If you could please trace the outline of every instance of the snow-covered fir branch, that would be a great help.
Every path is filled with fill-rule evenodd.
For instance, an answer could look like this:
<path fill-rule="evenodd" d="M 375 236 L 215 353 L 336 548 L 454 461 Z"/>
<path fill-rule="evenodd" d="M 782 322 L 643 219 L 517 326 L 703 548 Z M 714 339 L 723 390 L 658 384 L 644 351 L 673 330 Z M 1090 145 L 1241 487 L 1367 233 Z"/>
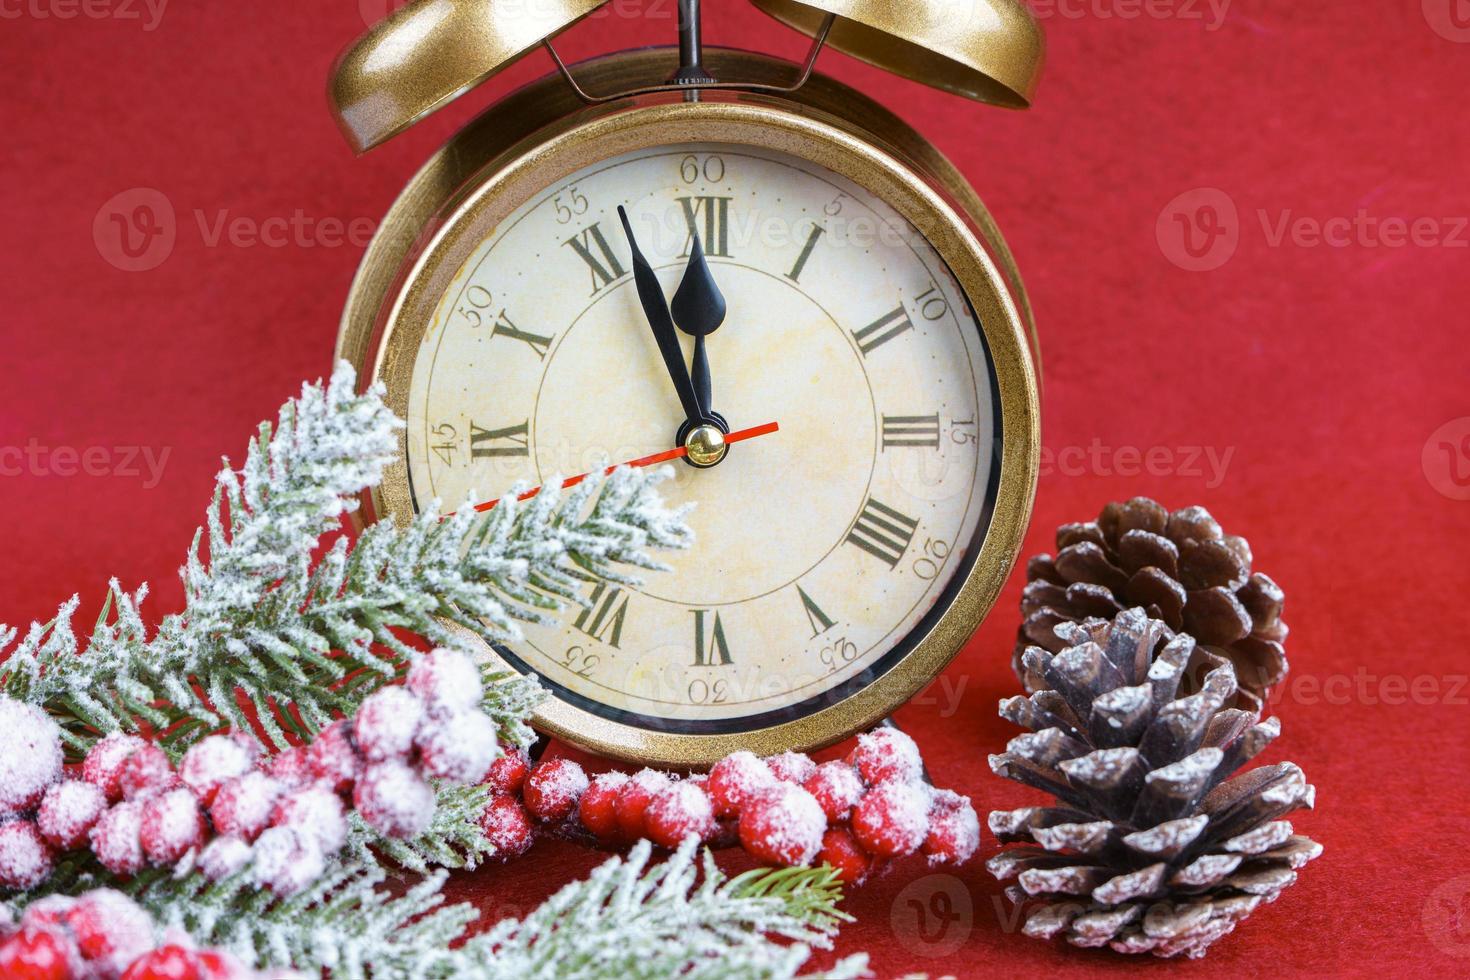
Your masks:
<path fill-rule="evenodd" d="M 836 909 L 842 893 L 831 868 L 761 869 L 728 880 L 691 842 L 662 863 L 650 866 L 650 847 L 645 841 L 624 858 L 612 858 L 583 881 L 569 884 L 523 920 L 509 919 L 452 950 L 478 916 L 472 906 L 443 904 L 444 872 L 435 873 L 401 895 L 385 889 L 383 872 L 370 863 L 346 866 L 297 896 L 281 900 L 237 878 L 211 885 L 197 874 L 181 878 L 151 871 L 122 886 L 164 926 L 186 930 L 197 943 L 222 947 L 261 967 L 290 965 L 299 970 L 329 970 L 336 978 L 393 977 L 476 980 L 575 980 L 579 978 L 785 978 L 798 976 L 816 948 L 827 949 L 845 915 Z M 867 975 L 865 956 L 845 958 L 820 975 L 834 979 Z"/>
<path fill-rule="evenodd" d="M 221 726 L 249 730 L 254 718 L 278 748 L 294 735 L 313 733 L 389 680 L 415 655 L 397 631 L 417 634 L 436 646 L 465 647 L 471 634 L 495 643 L 518 640 L 520 622 L 540 619 L 580 595 L 594 578 L 631 581 L 631 570 L 662 568 L 648 551 L 687 547 L 691 537 L 680 510 L 666 510 L 656 492 L 662 471 L 621 471 L 563 492 L 552 487 L 524 504 L 510 497 L 483 518 L 466 508 L 447 521 L 428 510 L 401 528 L 388 520 L 367 528 L 353 544 L 344 534 L 323 545 L 396 455 L 402 423 L 383 404 L 379 387 L 358 394 L 352 368 L 341 362 L 328 385 L 306 385 L 251 442 L 242 470 L 222 469 L 206 520 L 181 570 L 187 604 L 150 635 L 140 610 L 147 588 L 129 594 L 113 581 L 105 611 L 84 643 L 71 626 L 78 600 L 67 601 L 49 623 L 33 625 L 5 659 L 2 693 L 44 707 L 61 723 L 67 740 L 80 748 L 107 731 L 151 728 L 173 755 Z M 486 706 L 512 743 L 530 737 L 523 721 L 540 694 L 530 680 L 492 677 Z M 14 642 L 14 631 L 0 630 L 0 654 Z"/>

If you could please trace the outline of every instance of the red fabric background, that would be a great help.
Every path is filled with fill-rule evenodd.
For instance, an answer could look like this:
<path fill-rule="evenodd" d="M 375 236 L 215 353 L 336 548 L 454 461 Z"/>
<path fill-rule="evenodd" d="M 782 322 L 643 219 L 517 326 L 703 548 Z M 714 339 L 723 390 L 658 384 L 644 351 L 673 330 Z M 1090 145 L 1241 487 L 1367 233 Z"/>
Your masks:
<path fill-rule="evenodd" d="M 1319 810 L 1296 821 L 1328 849 L 1285 896 L 1219 944 L 1199 971 L 1464 972 L 1470 965 L 1470 831 L 1465 553 L 1470 511 L 1445 464 L 1470 472 L 1469 422 L 1430 436 L 1470 412 L 1466 328 L 1470 57 L 1465 0 L 1235 1 L 1217 25 L 1203 4 L 1072 0 L 1049 5 L 1050 64 L 1035 111 L 1013 114 L 946 97 L 830 54 L 822 68 L 887 100 L 954 158 L 990 204 L 1022 262 L 1042 326 L 1046 364 L 1045 445 L 1062 456 L 1042 481 L 1028 552 L 1047 549 L 1056 523 L 1090 517 L 1105 500 L 1146 492 L 1175 507 L 1200 502 L 1253 543 L 1258 564 L 1287 588 L 1293 679 L 1278 706 L 1286 730 L 1268 760 L 1295 759 L 1319 788 Z M 419 164 L 471 111 L 548 68 L 539 55 L 372 156 L 354 160 L 329 122 L 322 93 L 331 58 L 389 0 L 168 4 L 156 24 L 142 2 L 64 0 L 2 0 L 0 41 L 6 72 L 0 193 L 0 446 L 104 447 L 116 471 L 127 461 L 111 447 L 143 446 L 171 452 L 156 487 L 145 476 L 30 473 L 0 477 L 1 622 L 41 620 L 77 589 L 94 614 L 108 576 L 154 584 L 154 617 L 178 605 L 177 569 L 223 454 L 240 457 L 245 435 L 305 379 L 328 371 L 336 320 L 361 247 L 313 239 L 284 247 L 208 245 L 197 218 L 376 219 Z M 1124 972 L 1144 964 L 1104 952 L 1060 949 L 1018 936 L 998 889 L 977 861 L 949 885 L 959 919 L 919 936 L 909 886 L 925 901 L 944 883 L 909 863 L 851 897 L 842 950 L 870 949 L 879 975 Z M 900 712 L 939 780 L 973 794 L 980 809 L 1022 805 L 1026 792 L 991 777 L 984 760 L 1014 733 L 994 715 L 996 699 L 1015 690 L 1008 662 L 1020 582 L 1013 581 L 987 624 L 944 678 L 950 690 Z M 136 187 L 161 191 L 178 215 L 175 250 L 157 269 L 132 274 L 105 262 L 92 231 L 103 202 Z M 601 858 L 567 844 L 541 843 L 532 858 L 455 884 L 492 914 L 520 912 Z M 1199 187 L 1222 191 L 1237 207 L 1238 250 L 1212 273 L 1179 268 L 1179 228 L 1163 209 Z M 1371 220 L 1431 218 L 1418 244 L 1395 245 L 1362 228 L 1334 245 L 1271 237 L 1280 219 L 1353 219 L 1362 209 Z M 741 2 L 710 3 L 710 40 L 798 54 L 804 44 Z M 564 45 L 575 56 L 669 38 L 668 0 L 661 19 L 612 18 L 579 28 Z M 1191 467 L 1183 446 L 1232 453 L 1222 480 Z M 1120 447 L 1157 448 L 1155 474 L 1119 474 Z M 1184 198 L 1186 217 L 1219 194 Z"/>

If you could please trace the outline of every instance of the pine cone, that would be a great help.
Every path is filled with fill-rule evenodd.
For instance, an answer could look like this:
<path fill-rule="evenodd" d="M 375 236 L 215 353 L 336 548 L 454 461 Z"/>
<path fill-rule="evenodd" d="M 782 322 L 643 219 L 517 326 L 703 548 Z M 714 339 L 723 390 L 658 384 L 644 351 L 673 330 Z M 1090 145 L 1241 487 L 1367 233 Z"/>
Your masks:
<path fill-rule="evenodd" d="M 1008 891 L 1014 901 L 1042 900 L 1027 916 L 1023 932 L 1037 938 L 1063 937 L 1078 946 L 1109 946 L 1121 952 L 1202 957 L 1209 945 L 1296 880 L 1296 870 L 1321 853 L 1321 847 L 1278 818 L 1294 810 L 1313 807 L 1315 791 L 1295 764 L 1281 762 L 1228 778 L 1279 735 L 1279 720 L 1258 721 L 1251 711 L 1224 707 L 1236 689 L 1231 663 L 1205 652 L 1209 670 L 1197 695 L 1179 696 L 1179 684 L 1196 650 L 1195 642 L 1135 608 L 1120 613 L 1111 623 L 1098 619 L 1056 627 L 1067 648 L 1054 656 L 1035 646 L 1024 653 L 1025 669 L 1044 679 L 1049 689 L 1001 702 L 1000 715 L 1033 731 L 1016 737 L 990 764 L 997 774 L 1052 793 L 1058 805 L 991 812 L 988 825 L 1000 841 L 1030 844 L 1001 850 L 987 865 L 998 880 L 1019 879 Z"/>
<path fill-rule="evenodd" d="M 1057 532 L 1058 556 L 1038 555 L 1031 559 L 1021 605 L 1023 618 L 1012 660 L 1015 670 L 1029 692 L 1045 688 L 1042 679 L 1025 671 L 1022 660 L 1027 645 L 1036 644 L 1055 654 L 1064 646 L 1052 627 L 1093 617 L 1111 618 L 1125 607 L 1139 606 L 1174 630 L 1190 633 L 1204 650 L 1232 661 L 1239 690 L 1236 705 L 1260 713 L 1271 687 L 1285 678 L 1288 667 L 1283 645 L 1289 629 L 1281 620 L 1284 593 L 1267 575 L 1251 572 L 1252 554 L 1245 538 L 1226 535 L 1205 508 L 1194 506 L 1171 513 L 1151 499 L 1141 497 L 1106 505 L 1095 522 L 1062 525 Z M 1193 693 L 1204 673 L 1204 662 L 1198 659 L 1184 680 L 1183 691 Z"/>

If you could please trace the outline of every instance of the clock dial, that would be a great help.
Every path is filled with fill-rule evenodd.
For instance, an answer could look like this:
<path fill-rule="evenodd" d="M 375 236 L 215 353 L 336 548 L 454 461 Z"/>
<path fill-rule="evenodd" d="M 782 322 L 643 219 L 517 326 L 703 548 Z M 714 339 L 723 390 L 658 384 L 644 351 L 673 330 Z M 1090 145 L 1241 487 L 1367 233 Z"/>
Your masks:
<path fill-rule="evenodd" d="M 932 247 L 893 209 L 851 181 L 793 156 L 745 145 L 689 144 L 642 151 L 599 163 L 526 202 L 485 237 L 445 290 L 425 329 L 408 391 L 408 468 L 415 506 L 440 498 L 448 508 L 671 448 L 686 415 L 642 308 L 619 206 L 668 298 L 674 298 L 698 241 L 727 310 L 718 330 L 705 337 L 711 405 L 735 430 L 777 421 L 780 432 L 731 447 L 723 462 L 704 470 L 679 463 L 664 490 L 671 503 L 694 502 L 695 547 L 638 587 L 589 584 L 586 609 L 572 610 L 557 627 L 532 627 L 503 657 L 543 677 L 559 697 L 608 718 L 656 729 L 696 733 L 750 730 L 811 713 L 841 700 L 892 666 L 948 605 L 981 548 L 996 493 L 1000 423 L 994 368 L 969 303 Z M 696 338 L 680 333 L 685 365 L 692 358 Z"/>

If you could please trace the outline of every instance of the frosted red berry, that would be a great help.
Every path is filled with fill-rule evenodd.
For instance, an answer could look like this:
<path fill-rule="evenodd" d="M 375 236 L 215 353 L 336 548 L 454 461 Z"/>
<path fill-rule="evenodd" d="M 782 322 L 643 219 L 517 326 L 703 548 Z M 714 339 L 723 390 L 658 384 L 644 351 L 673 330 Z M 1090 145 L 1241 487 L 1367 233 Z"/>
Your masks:
<path fill-rule="evenodd" d="M 922 758 L 916 743 L 905 733 L 893 727 L 881 727 L 871 732 L 859 736 L 857 745 L 846 760 L 856 768 L 865 782 L 870 786 L 892 781 L 909 782 L 920 780 L 923 770 Z"/>
<path fill-rule="evenodd" d="M 51 849 L 43 839 L 35 823 L 28 820 L 14 820 L 0 826 L 0 886 L 12 889 L 27 889 L 39 884 L 51 875 L 53 864 Z"/>
<path fill-rule="evenodd" d="M 287 826 L 312 838 L 325 854 L 334 854 L 345 844 L 348 828 L 341 798 L 324 786 L 316 785 L 289 791 L 278 800 L 272 812 L 271 821 L 273 826 Z"/>
<path fill-rule="evenodd" d="M 227 954 L 213 950 L 197 951 L 197 963 L 203 980 L 245 980 L 250 975 L 237 960 Z"/>
<path fill-rule="evenodd" d="M 176 862 L 189 851 L 202 846 L 205 834 L 204 819 L 197 800 L 189 789 L 180 788 L 143 800 L 140 824 L 140 840 L 146 859 L 155 866 L 170 865 Z"/>
<path fill-rule="evenodd" d="M 255 752 L 240 739 L 217 734 L 205 739 L 190 748 L 182 758 L 178 772 L 180 781 L 193 792 L 203 806 L 209 805 L 219 787 L 225 782 L 252 770 L 255 762 Z"/>
<path fill-rule="evenodd" d="M 298 787 L 310 782 L 312 778 L 308 761 L 306 747 L 292 747 L 281 752 L 271 759 L 266 771 L 270 776 L 286 787 Z"/>
<path fill-rule="evenodd" d="M 732 754 L 719 761 L 711 770 L 708 780 L 708 789 L 716 816 L 721 817 L 731 817 L 738 816 L 746 800 L 757 794 L 774 786 L 777 780 L 768 763 L 745 750 Z"/>
<path fill-rule="evenodd" d="M 844 828 L 832 828 L 823 835 L 821 848 L 816 862 L 832 866 L 838 873 L 839 878 L 847 885 L 854 886 L 861 884 L 870 872 L 872 860 L 859 846 L 850 832 Z"/>
<path fill-rule="evenodd" d="M 372 762 L 406 756 L 412 749 L 415 735 L 424 716 L 424 708 L 418 697 L 401 686 L 391 686 L 382 689 L 367 698 L 358 709 L 353 720 L 353 730 L 358 749 L 367 761 Z"/>
<path fill-rule="evenodd" d="M 702 840 L 713 834 L 715 823 L 712 805 L 706 790 L 693 782 L 685 781 L 673 785 L 658 793 L 649 804 L 644 815 L 646 836 L 655 843 L 672 850 L 691 835 Z"/>
<path fill-rule="evenodd" d="M 519 801 L 509 796 L 495 796 L 490 799 L 480 819 L 480 826 L 499 857 L 513 857 L 525 853 L 533 844 L 534 834 L 531 818 Z"/>
<path fill-rule="evenodd" d="M 63 760 L 59 726 L 38 707 L 8 698 L 0 697 L 0 740 L 6 748 L 0 754 L 0 814 L 17 813 L 33 809 L 40 801 L 47 788 L 61 777 Z"/>
<path fill-rule="evenodd" d="M 655 796 L 672 782 L 668 776 L 651 769 L 644 769 L 630 777 L 619 791 L 616 805 L 617 809 L 619 828 L 624 838 L 631 841 L 641 839 L 646 833 L 644 819 L 647 808 Z"/>
<path fill-rule="evenodd" d="M 823 834 L 827 826 L 826 818 L 817 802 L 809 792 L 791 783 L 781 782 L 772 789 L 748 801 L 742 811 L 739 823 L 739 837 L 744 848 L 758 858 L 769 863 L 790 866 L 806 865 L 815 857 L 820 848 Z"/>
<path fill-rule="evenodd" d="M 530 767 L 528 756 L 524 750 L 511 747 L 504 747 L 503 754 L 491 764 L 482 784 L 488 787 L 492 793 L 514 795 L 521 792 Z"/>
<path fill-rule="evenodd" d="M 864 850 L 875 856 L 892 858 L 910 854 L 917 850 L 928 833 L 929 798 L 925 788 L 919 784 L 904 782 L 888 782 L 870 790 L 854 809 L 851 822 L 853 834 Z"/>
<path fill-rule="evenodd" d="M 367 824 L 386 836 L 404 839 L 416 837 L 427 829 L 434 812 L 435 800 L 433 791 L 418 772 L 400 760 L 387 760 L 367 766 L 354 787 L 353 804 Z"/>
<path fill-rule="evenodd" d="M 272 827 L 263 832 L 254 845 L 251 872 L 257 884 L 269 889 L 279 896 L 286 897 L 296 894 L 317 880 L 325 872 L 325 858 L 314 840 L 289 827 Z"/>
<path fill-rule="evenodd" d="M 126 801 L 117 804 L 101 816 L 90 832 L 89 837 L 92 852 L 108 870 L 118 875 L 131 875 L 142 869 L 145 862 L 140 838 L 142 804 L 136 801 Z"/>
<path fill-rule="evenodd" d="M 219 881 L 232 876 L 242 870 L 250 861 L 252 857 L 251 845 L 239 837 L 232 835 L 215 836 L 200 853 L 198 864 L 200 870 L 210 881 Z"/>
<path fill-rule="evenodd" d="M 523 792 L 526 809 L 541 822 L 551 822 L 563 820 L 573 812 L 589 784 L 588 778 L 579 764 L 567 759 L 541 761 L 528 775 Z"/>
<path fill-rule="evenodd" d="M 804 783 L 804 788 L 814 796 L 829 821 L 835 823 L 847 821 L 852 808 L 861 798 L 865 790 L 862 780 L 855 769 L 843 761 L 831 761 L 818 766 L 816 770 Z"/>
<path fill-rule="evenodd" d="M 477 709 L 484 694 L 479 668 L 469 657 L 457 651 L 446 649 L 436 649 L 430 653 L 417 658 L 408 672 L 407 686 L 422 702 L 428 714 L 436 716 L 458 713 Z"/>
<path fill-rule="evenodd" d="M 471 710 L 430 719 L 422 725 L 415 741 L 420 753 L 420 764 L 428 776 L 460 784 L 476 784 L 484 778 L 495 757 L 497 746 L 497 726 L 489 716 L 478 710 Z"/>
<path fill-rule="evenodd" d="M 44 839 L 52 846 L 60 850 L 74 850 L 84 846 L 89 832 L 106 808 L 106 801 L 103 791 L 91 783 L 78 780 L 64 780 L 51 786 L 43 798 L 37 816 L 38 827 Z"/>
<path fill-rule="evenodd" d="M 65 926 L 69 914 L 77 900 L 69 896 L 53 894 L 33 902 L 26 906 L 21 918 L 21 926 L 45 930 L 55 930 Z"/>
<path fill-rule="evenodd" d="M 352 788 L 363 766 L 363 762 L 350 738 L 348 722 L 338 721 L 324 728 L 316 737 L 307 749 L 307 766 L 312 778 L 325 784 L 334 792 L 344 792 Z"/>
<path fill-rule="evenodd" d="M 217 832 L 223 835 L 234 835 L 251 842 L 267 827 L 276 802 L 282 791 L 281 784 L 263 772 L 255 771 L 225 782 L 217 792 L 209 811 L 210 817 Z"/>
<path fill-rule="evenodd" d="M 101 889 L 88 892 L 80 897 L 68 916 L 67 923 L 83 957 L 88 960 L 115 967 L 110 973 L 114 975 L 153 946 L 153 924 L 148 914 L 127 897 L 114 890 Z"/>
<path fill-rule="evenodd" d="M 629 780 L 629 775 L 619 772 L 610 772 L 596 776 L 579 800 L 578 815 L 582 826 L 604 843 L 611 843 L 619 840 L 621 836 L 617 805 L 619 793 Z"/>
<path fill-rule="evenodd" d="M 934 794 L 934 801 L 929 814 L 929 829 L 922 845 L 922 851 L 932 864 L 963 864 L 973 856 L 979 845 L 980 831 L 978 817 L 969 799 L 951 791 L 938 789 Z"/>
<path fill-rule="evenodd" d="M 134 735 L 112 733 L 95 744 L 88 752 L 82 764 L 82 778 L 103 791 L 108 803 L 115 803 L 122 799 L 120 780 L 122 765 L 133 752 L 145 744 L 144 740 Z"/>
<path fill-rule="evenodd" d="M 176 945 L 166 945 L 145 954 L 137 959 L 122 975 L 122 980 L 205 980 L 205 976 L 200 969 L 197 956 L 191 951 Z"/>
<path fill-rule="evenodd" d="M 788 751 L 764 759 L 771 771 L 778 780 L 801 785 L 816 771 L 816 765 L 811 758 L 803 753 Z"/>
<path fill-rule="evenodd" d="M 119 783 L 124 799 L 130 801 L 141 800 L 170 790 L 179 785 L 178 777 L 168 756 L 157 746 L 150 743 L 144 743 L 133 751 L 122 763 L 119 775 Z"/>
<path fill-rule="evenodd" d="M 71 962 L 73 955 L 70 942 L 58 932 L 34 928 L 26 928 L 14 934 L 0 944 L 0 976 L 12 980 L 68 980 L 72 977 Z"/>

